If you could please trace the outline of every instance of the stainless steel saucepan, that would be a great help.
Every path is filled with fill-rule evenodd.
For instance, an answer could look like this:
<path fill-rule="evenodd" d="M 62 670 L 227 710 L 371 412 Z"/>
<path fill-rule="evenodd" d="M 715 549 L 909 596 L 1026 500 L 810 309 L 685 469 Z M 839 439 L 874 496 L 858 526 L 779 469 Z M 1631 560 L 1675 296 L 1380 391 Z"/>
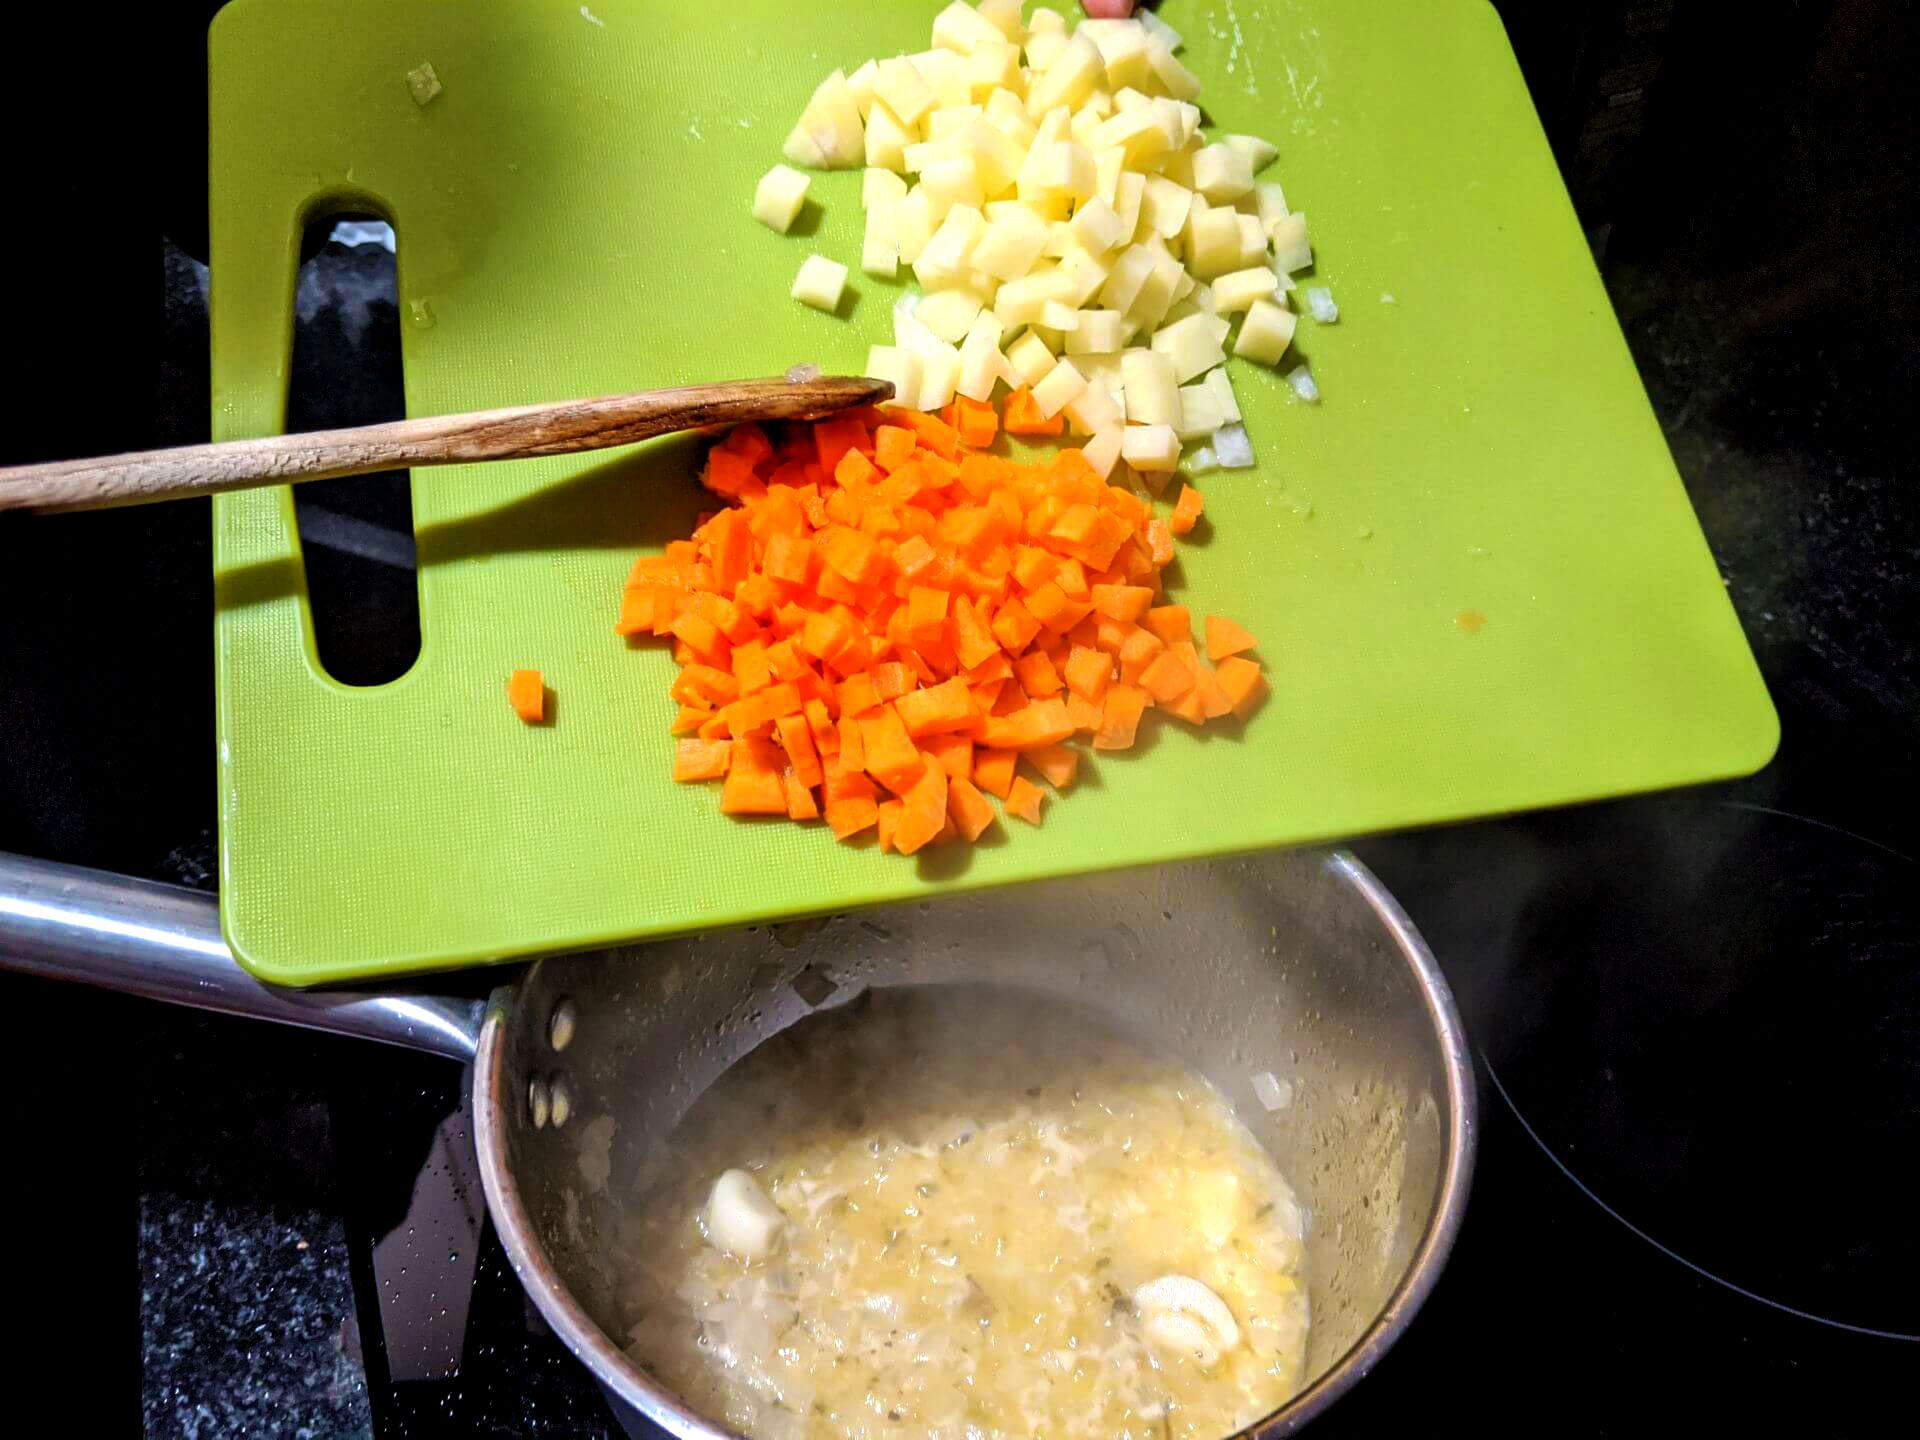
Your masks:
<path fill-rule="evenodd" d="M 222 941 L 213 899 L 193 892 L 0 855 L 0 965 L 183 1003 L 411 1046 L 471 1062 L 473 1134 L 491 1217 L 517 1273 L 552 1328 L 591 1371 L 632 1433 L 718 1440 L 735 1433 L 695 1412 L 622 1353 L 618 1279 L 607 1258 L 640 1161 L 727 1066 L 813 1009 L 847 1002 L 871 986 L 988 983 L 1048 993 L 1085 1006 L 1179 1056 L 1219 1085 L 1292 1182 L 1309 1217 L 1309 1387 L 1247 1433 L 1264 1439 L 1294 1434 L 1364 1376 L 1404 1330 L 1438 1278 L 1461 1222 L 1474 1158 L 1477 1118 L 1471 1066 L 1456 1005 L 1426 946 L 1394 902 L 1356 859 L 1341 853 L 1285 852 L 1032 884 L 986 894 L 535 962 L 484 1002 L 434 998 L 427 992 L 296 992 L 265 987 L 241 970 Z M 1271 1111 L 1252 1092 L 1251 1076 L 1271 1071 L 1290 1101 Z"/>

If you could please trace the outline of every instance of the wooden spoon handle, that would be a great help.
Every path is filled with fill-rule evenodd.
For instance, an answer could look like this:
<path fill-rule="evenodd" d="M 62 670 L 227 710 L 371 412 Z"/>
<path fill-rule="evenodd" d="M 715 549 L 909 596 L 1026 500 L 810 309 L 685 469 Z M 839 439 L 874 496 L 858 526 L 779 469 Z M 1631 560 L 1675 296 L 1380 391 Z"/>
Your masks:
<path fill-rule="evenodd" d="M 55 511 L 106 508 L 172 498 L 410 467 L 565 454 L 624 445 L 670 432 L 751 421 L 806 420 L 892 398 L 892 385 L 865 377 L 835 377 L 796 382 L 779 379 L 732 382 L 415 419 L 365 426 L 0 469 L 0 509 Z"/>

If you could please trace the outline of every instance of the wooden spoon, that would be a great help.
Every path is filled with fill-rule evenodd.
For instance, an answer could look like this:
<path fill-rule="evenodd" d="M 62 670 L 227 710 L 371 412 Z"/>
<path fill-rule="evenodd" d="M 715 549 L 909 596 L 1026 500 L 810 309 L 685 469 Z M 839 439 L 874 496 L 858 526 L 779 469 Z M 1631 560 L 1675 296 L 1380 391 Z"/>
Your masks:
<path fill-rule="evenodd" d="M 231 490 L 363 474 L 398 468 L 556 455 L 613 447 L 676 431 L 752 421 L 813 419 L 892 398 L 891 383 L 862 377 L 829 376 L 802 381 L 775 379 L 723 383 L 484 411 L 64 462 L 0 468 L 0 510 L 27 509 L 45 512 L 107 508 Z"/>

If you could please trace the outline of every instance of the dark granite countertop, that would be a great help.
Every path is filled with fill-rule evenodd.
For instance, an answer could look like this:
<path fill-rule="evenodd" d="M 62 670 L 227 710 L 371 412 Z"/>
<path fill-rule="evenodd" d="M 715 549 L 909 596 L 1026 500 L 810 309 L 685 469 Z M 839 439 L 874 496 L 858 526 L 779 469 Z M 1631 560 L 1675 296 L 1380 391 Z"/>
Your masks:
<path fill-rule="evenodd" d="M 1314 1434 L 1395 1434 L 1461 1402 L 1485 1433 L 1670 1434 L 1683 1409 L 1763 1435 L 1822 1414 L 1817 1433 L 1853 1434 L 1920 1351 L 1870 1332 L 1920 1333 L 1915 1230 L 1886 1176 L 1920 1141 L 1920 1005 L 1912 796 L 1920 793 L 1920 504 L 1905 427 L 1920 387 L 1909 84 L 1914 15 L 1887 0 L 1762 7 L 1737 23 L 1675 5 L 1503 6 L 1647 388 L 1783 718 L 1775 764 L 1740 784 L 1366 842 L 1359 847 L 1434 943 L 1482 1050 L 1485 1133 L 1476 1195 L 1452 1266 L 1404 1343 Z M 117 1119 L 72 1158 L 53 1118 L 22 1114 L 14 1141 L 22 1176 L 64 1158 L 115 1228 L 93 1243 L 137 1252 L 139 1319 L 91 1340 L 138 1363 L 138 1402 L 148 1436 L 610 1435 L 617 1429 L 591 1383 L 531 1314 L 485 1227 L 450 1265 L 473 1279 L 451 1339 L 376 1244 L 410 1220 L 410 1184 L 460 1100 L 461 1072 L 443 1061 L 0 976 L 9 1011 L 39 1017 L 3 1062 L 15 1095 L 46 1091 Z M 208 515 L 192 503 L 0 530 L 0 848 L 212 888 Z M 294 385 L 298 423 L 377 418 L 394 393 L 392 274 L 374 248 L 318 244 L 303 275 Z M 166 241 L 145 230 L 114 253 L 165 310 L 153 360 L 110 370 L 129 396 L 159 382 L 153 413 L 100 419 L 96 450 L 204 439 L 208 410 L 204 268 L 178 198 Z M 342 612 L 335 656 L 378 673 L 377 628 L 413 582 L 392 547 L 395 488 L 376 478 L 326 497 L 334 584 L 365 607 Z M 57 453 L 74 432 L 28 411 L 0 435 L 0 460 Z M 74 666 L 80 636 L 119 635 L 114 664 Z M 45 604 L 45 576 L 113 576 Z M 79 1033 L 113 1061 L 81 1064 L 61 1038 Z M 86 1391 L 68 1389 L 55 1407 L 86 1415 Z M 1677 1033 L 1616 1022 L 1654 1013 Z"/>

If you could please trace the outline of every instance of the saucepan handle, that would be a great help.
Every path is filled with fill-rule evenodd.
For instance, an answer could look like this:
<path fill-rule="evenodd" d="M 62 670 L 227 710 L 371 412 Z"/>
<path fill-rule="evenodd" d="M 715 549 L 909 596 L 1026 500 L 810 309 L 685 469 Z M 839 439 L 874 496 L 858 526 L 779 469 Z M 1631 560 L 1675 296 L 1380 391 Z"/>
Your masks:
<path fill-rule="evenodd" d="M 0 968 L 78 982 L 193 1007 L 374 1040 L 466 1060 L 475 1054 L 486 1004 L 480 999 L 437 996 L 404 989 L 369 991 L 304 991 L 267 985 L 254 977 L 235 960 L 222 935 L 216 898 L 198 891 L 0 853 Z"/>

